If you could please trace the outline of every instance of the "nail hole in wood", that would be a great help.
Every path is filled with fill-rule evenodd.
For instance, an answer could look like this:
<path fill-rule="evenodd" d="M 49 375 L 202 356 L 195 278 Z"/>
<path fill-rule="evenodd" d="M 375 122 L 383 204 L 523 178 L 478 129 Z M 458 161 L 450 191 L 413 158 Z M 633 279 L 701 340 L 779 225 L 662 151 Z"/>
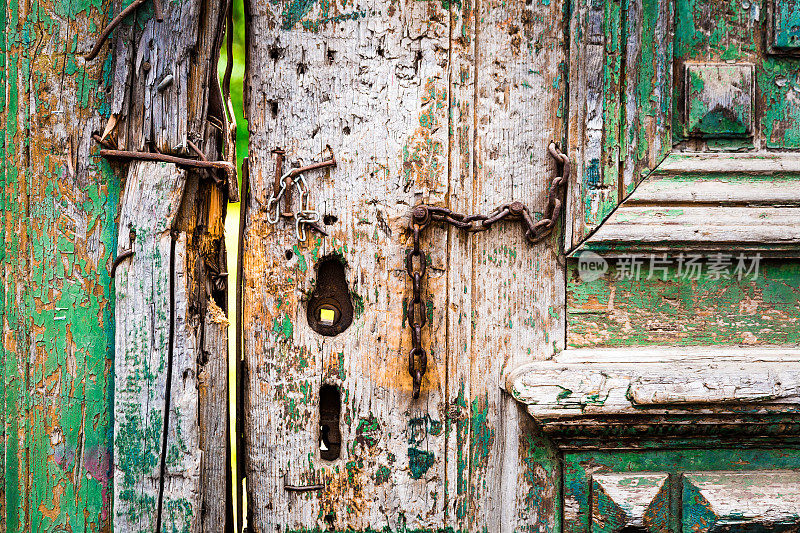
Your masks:
<path fill-rule="evenodd" d="M 285 252 L 285 258 L 288 260 L 292 259 L 293 255 L 293 251 L 291 249 L 287 249 Z"/>

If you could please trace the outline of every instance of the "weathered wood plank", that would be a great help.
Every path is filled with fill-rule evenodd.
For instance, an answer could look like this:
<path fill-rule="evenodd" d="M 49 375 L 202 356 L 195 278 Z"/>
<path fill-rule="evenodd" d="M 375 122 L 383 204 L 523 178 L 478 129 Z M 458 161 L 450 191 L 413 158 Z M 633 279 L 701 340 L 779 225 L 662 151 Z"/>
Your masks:
<path fill-rule="evenodd" d="M 205 171 L 180 169 L 155 163 L 130 163 L 126 183 L 126 205 L 120 217 L 135 229 L 121 225 L 120 252 L 133 243 L 135 255 L 118 266 L 117 282 L 125 285 L 117 313 L 118 354 L 124 354 L 117 372 L 116 417 L 115 527 L 121 531 L 153 531 L 164 529 L 219 532 L 226 527 L 227 483 L 226 453 L 227 439 L 227 367 L 223 364 L 228 344 L 220 329 L 220 302 L 225 302 L 225 256 L 223 224 L 227 194 Z M 226 124 L 216 74 L 226 4 L 212 0 L 189 0 L 164 5 L 164 22 L 156 21 L 148 10 L 138 10 L 135 24 L 121 26 L 116 31 L 113 71 L 115 75 L 111 107 L 115 122 L 108 139 L 124 150 L 156 150 L 173 155 L 198 157 L 188 145 L 191 140 L 208 159 L 217 160 L 226 146 L 219 124 Z"/>
<path fill-rule="evenodd" d="M 772 153 L 768 152 L 740 153 L 679 152 L 671 154 L 657 167 L 658 174 L 684 174 L 691 175 L 711 173 L 735 173 L 761 175 L 788 174 L 796 174 L 800 165 L 800 154 L 791 152 Z"/>
<path fill-rule="evenodd" d="M 673 2 L 669 0 L 626 0 L 625 31 L 625 78 L 623 91 L 624 119 L 621 125 L 620 146 L 621 179 L 618 202 L 632 192 L 640 181 L 665 158 L 672 148 L 672 100 L 674 96 L 673 83 Z"/>
<path fill-rule="evenodd" d="M 251 180 L 245 235 L 244 274 L 245 425 L 247 452 L 248 499 L 253 527 L 264 530 L 313 528 L 360 529 L 441 527 L 444 522 L 444 493 L 430 488 L 427 480 L 444 480 L 446 355 L 443 343 L 430 352 L 421 401 L 412 402 L 407 360 L 410 340 L 403 311 L 408 292 L 404 261 L 408 210 L 417 199 L 441 203 L 447 190 L 448 98 L 447 60 L 449 12 L 438 3 L 408 1 L 390 5 L 365 2 L 342 5 L 311 4 L 306 11 L 293 2 L 254 2 L 252 8 L 251 68 L 247 82 Z M 288 161 L 320 159 L 329 144 L 338 163 L 331 171 L 310 173 L 311 205 L 328 217 L 328 238 L 312 233 L 307 243 L 297 243 L 292 224 L 268 225 L 263 208 L 273 188 L 273 147 L 286 149 Z M 303 295 L 313 288 L 319 261 L 326 257 L 338 257 L 346 263 L 345 274 L 356 310 L 352 326 L 336 337 L 322 337 L 308 327 Z M 432 260 L 423 298 L 432 305 L 425 340 L 444 337 L 445 293 L 436 289 L 444 282 L 445 251 L 431 244 L 445 232 L 429 232 L 423 243 Z M 341 388 L 341 458 L 331 462 L 320 459 L 319 391 L 323 383 Z M 283 484 L 306 485 L 325 479 L 326 489 L 305 494 L 286 491 Z"/>
<path fill-rule="evenodd" d="M 495 386 L 506 369 L 521 361 L 548 356 L 563 336 L 563 284 L 552 240 L 532 250 L 517 227 L 503 224 L 478 237 L 438 228 L 426 229 L 422 246 L 429 260 L 423 295 L 430 309 L 422 341 L 430 356 L 420 401 L 413 402 L 406 362 L 410 343 L 404 308 L 412 290 L 404 268 L 409 207 L 421 201 L 469 212 L 485 211 L 516 198 L 541 211 L 555 168 L 546 151 L 548 141 L 561 138 L 566 110 L 563 5 L 402 2 L 388 6 L 363 3 L 339 5 L 256 2 L 253 7 L 252 68 L 248 81 L 252 177 L 243 263 L 248 491 L 257 528 L 414 529 L 505 530 L 534 520 L 532 528 L 550 531 L 557 527 L 556 502 L 558 470 L 554 452 L 542 438 L 530 436 L 530 419 Z M 309 175 L 313 205 L 329 216 L 328 235 L 299 245 L 289 224 L 267 225 L 264 209 L 273 185 L 272 148 L 284 147 L 291 158 L 319 159 L 328 144 L 339 162 L 330 172 Z M 350 329 L 333 338 L 319 336 L 306 324 L 304 295 L 312 291 L 318 262 L 329 253 L 344 258 L 349 288 L 363 307 Z M 329 463 L 319 457 L 319 388 L 324 383 L 342 387 L 342 458 Z M 302 485 L 325 479 L 326 489 L 297 495 L 283 489 L 284 473 L 289 484 Z M 485 346 L 510 352 L 498 359 Z M 534 338 L 534 345 L 522 346 L 522 338 Z M 477 321 L 494 325 L 481 330 Z"/>
<path fill-rule="evenodd" d="M 450 256 L 450 264 L 462 261 L 472 263 L 470 280 L 457 280 L 452 291 L 469 291 L 471 316 L 461 318 L 457 329 L 469 330 L 470 344 L 460 355 L 458 344 L 450 352 L 459 356 L 450 366 L 468 368 L 468 382 L 455 374 L 450 386 L 451 394 L 463 390 L 470 437 L 458 446 L 462 456 L 467 458 L 463 474 L 468 490 L 464 528 L 470 531 L 513 531 L 521 526 L 545 532 L 557 527 L 555 495 L 557 469 L 547 461 L 547 443 L 538 441 L 539 465 L 528 464 L 530 426 L 523 422 L 525 414 L 500 388 L 504 373 L 524 362 L 547 358 L 562 347 L 564 286 L 558 252 L 562 236 L 558 230 L 542 243 L 530 247 L 517 224 L 501 224 L 474 237 L 473 255 Z M 550 141 L 563 142 L 568 112 L 567 57 L 565 6 L 562 2 L 511 3 L 493 0 L 475 2 L 476 45 L 472 195 L 474 212 L 487 212 L 512 199 L 522 201 L 535 212 L 544 212 L 549 186 L 557 168 L 545 149 Z M 538 467 L 541 477 L 532 479 L 525 474 Z"/>
<path fill-rule="evenodd" d="M 201 462 L 200 466 L 201 510 L 200 519 L 203 524 L 200 531 L 208 531 L 219 530 L 220 526 L 226 524 L 226 501 L 218 496 L 225 493 L 234 485 L 226 483 L 231 458 L 227 439 L 219 437 L 228 435 L 229 414 L 228 401 L 228 365 L 227 352 L 222 349 L 228 342 L 229 323 L 225 313 L 212 300 L 205 318 L 202 352 L 205 359 L 197 371 L 198 400 L 200 411 L 198 421 L 202 430 L 200 434 Z M 231 498 L 231 494 L 227 494 L 227 498 Z"/>
<path fill-rule="evenodd" d="M 523 403 L 537 420 L 593 415 L 614 415 L 646 413 L 676 414 L 689 412 L 722 413 L 750 412 L 759 409 L 780 408 L 787 412 L 800 410 L 800 350 L 780 347 L 697 347 L 675 348 L 663 346 L 620 349 L 588 348 L 564 351 L 553 360 L 528 364 L 509 375 L 506 385 L 517 400 Z"/>
<path fill-rule="evenodd" d="M 760 251 L 764 255 L 800 255 L 800 207 L 762 207 L 672 205 L 668 204 L 663 206 L 622 206 L 578 249 L 620 253 L 638 253 L 681 252 L 690 253 L 700 250 L 723 250 L 731 254 L 747 251 L 752 252 Z"/>
<path fill-rule="evenodd" d="M 122 531 L 157 531 L 156 523 L 160 523 L 165 487 L 163 449 L 167 446 L 164 432 L 176 424 L 172 418 L 172 426 L 165 419 L 172 407 L 169 375 L 176 361 L 181 341 L 176 329 L 184 300 L 176 295 L 178 269 L 176 239 L 171 232 L 179 207 L 187 174 L 173 165 L 145 162 L 132 164 L 127 177 L 120 216 L 120 234 L 118 242 L 118 255 L 131 249 L 135 255 L 121 263 L 116 272 L 116 331 L 114 460 L 115 512 L 115 527 Z M 187 498 L 178 504 L 192 506 L 193 500 Z M 184 525 L 185 514 L 180 521 L 172 523 Z M 186 482 L 193 482 L 191 473 Z M 171 500 L 169 491 L 165 501 Z"/>
<path fill-rule="evenodd" d="M 88 19 L 106 17 L 111 3 L 79 4 L 59 1 L 33 2 L 13 0 L 0 7 L 2 30 L 0 113 L 2 136 L 2 215 L 3 219 L 2 288 L 2 412 L 4 462 L 0 531 L 110 531 L 110 444 L 113 308 L 108 271 L 113 254 L 119 184 L 108 166 L 90 155 L 90 132 L 101 128 L 108 83 L 100 62 L 90 66 L 81 60 L 82 44 L 95 39 L 100 29 Z"/>
<path fill-rule="evenodd" d="M 576 245 L 612 211 L 619 201 L 619 177 L 622 64 L 622 36 L 624 31 L 619 2 L 597 2 L 583 1 L 572 11 L 570 39 L 569 154 L 574 166 L 568 191 L 567 224 L 565 242 L 572 246 Z"/>
<path fill-rule="evenodd" d="M 796 527 L 800 522 L 800 470 L 762 470 L 747 472 L 691 472 L 683 474 L 682 491 L 682 528 L 685 533 L 700 531 L 728 531 L 734 528 L 777 528 Z"/>
<path fill-rule="evenodd" d="M 592 281 L 582 280 L 576 266 L 570 261 L 568 280 L 568 322 L 567 345 L 573 347 L 606 346 L 745 344 L 799 344 L 797 307 L 800 296 L 796 280 L 800 273 L 797 261 L 761 260 L 754 271 L 747 273 L 754 261 L 747 259 L 742 263 L 744 270 L 735 272 L 740 262 L 732 257 L 730 266 L 726 266 L 724 256 L 717 270 L 719 279 L 709 267 L 709 261 L 715 261 L 713 254 L 707 261 L 693 261 L 685 255 L 683 266 L 679 266 L 677 257 L 667 258 L 667 264 L 657 262 L 663 257 L 657 256 L 650 280 L 650 257 L 642 259 L 641 275 L 635 280 L 634 269 L 620 268 L 613 260 L 606 275 Z M 666 265 L 666 272 L 658 269 Z"/>

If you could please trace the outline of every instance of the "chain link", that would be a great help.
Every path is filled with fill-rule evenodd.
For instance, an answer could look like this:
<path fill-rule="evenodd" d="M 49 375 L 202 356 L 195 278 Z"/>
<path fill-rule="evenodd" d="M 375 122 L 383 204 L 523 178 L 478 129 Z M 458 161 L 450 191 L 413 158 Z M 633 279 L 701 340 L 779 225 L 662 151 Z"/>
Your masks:
<path fill-rule="evenodd" d="M 563 208 L 570 169 L 570 159 L 554 143 L 550 143 L 548 151 L 561 167 L 561 172 L 552 179 L 548 192 L 548 200 L 542 218 L 536 221 L 527 206 L 520 202 L 516 201 L 500 205 L 488 214 L 465 215 L 446 208 L 421 204 L 412 209 L 410 227 L 412 232 L 413 246 L 406 256 L 406 271 L 412 282 L 412 298 L 408 306 L 407 314 L 412 332 L 412 347 L 409 353 L 409 372 L 413 381 L 412 395 L 414 399 L 419 398 L 422 378 L 427 368 L 427 354 L 422 345 L 422 329 L 427 321 L 427 309 L 422 297 L 422 283 L 427 267 L 425 256 L 421 249 L 420 242 L 422 231 L 433 223 L 444 223 L 468 232 L 479 232 L 487 230 L 496 223 L 503 220 L 521 221 L 525 230 L 525 236 L 530 244 L 539 243 L 551 234 L 559 219 Z"/>
<path fill-rule="evenodd" d="M 278 192 L 273 191 L 267 202 L 267 220 L 272 224 L 277 224 L 281 217 L 280 203 L 287 191 L 296 186 L 300 194 L 300 209 L 293 213 L 283 215 L 294 219 L 295 235 L 298 241 L 305 242 L 307 237 L 306 226 L 324 233 L 319 224 L 321 217 L 318 211 L 309 207 L 310 188 L 303 174 L 308 171 L 336 165 L 335 159 L 332 157 L 326 160 L 303 167 L 293 169 L 281 176 L 276 184 L 281 183 Z"/>

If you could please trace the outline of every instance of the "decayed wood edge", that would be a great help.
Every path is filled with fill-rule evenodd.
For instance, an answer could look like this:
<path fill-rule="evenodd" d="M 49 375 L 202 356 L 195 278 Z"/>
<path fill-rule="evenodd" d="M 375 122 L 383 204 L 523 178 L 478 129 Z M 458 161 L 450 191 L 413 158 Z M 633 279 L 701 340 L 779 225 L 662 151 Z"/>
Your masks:
<path fill-rule="evenodd" d="M 166 369 L 171 375 L 170 386 L 161 401 L 170 401 L 163 411 L 170 427 L 160 442 L 140 439 L 132 443 L 157 457 L 161 492 L 156 495 L 155 527 L 187 528 L 193 531 L 219 531 L 232 526 L 226 484 L 230 482 L 225 455 L 227 448 L 227 367 L 218 362 L 226 359 L 227 343 L 214 321 L 220 318 L 213 300 L 224 301 L 225 279 L 215 275 L 225 271 L 224 221 L 226 192 L 211 182 L 206 172 L 190 170 L 183 194 L 184 200 L 172 223 L 177 270 L 172 271 L 177 304 L 174 310 L 172 364 Z M 225 141 L 215 124 L 224 123 L 223 103 L 216 69 L 223 35 L 226 2 L 215 0 L 193 0 L 165 6 L 165 20 L 159 23 L 145 11 L 137 12 L 135 24 L 120 26 L 115 32 L 115 42 L 111 137 L 123 150 L 156 149 L 170 154 L 195 155 L 189 148 L 191 140 L 208 159 L 218 160 Z M 120 531 L 145 529 L 123 523 L 116 525 Z M 117 500 L 126 487 L 116 486 Z M 160 84 L 171 75 L 172 83 Z M 198 392 L 198 383 L 206 388 Z"/>
<path fill-rule="evenodd" d="M 229 322 L 223 311 L 211 300 L 205 318 L 202 352 L 205 363 L 201 366 L 197 378 L 199 389 L 199 424 L 202 429 L 200 436 L 200 447 L 202 451 L 200 478 L 201 522 L 208 525 L 199 527 L 200 531 L 220 531 L 220 525 L 227 523 L 226 515 L 229 511 L 225 502 L 220 501 L 219 495 L 228 493 L 231 489 L 229 472 L 230 464 L 229 439 L 218 436 L 228 436 L 229 410 L 221 408 L 228 404 L 228 364 L 226 347 L 228 340 Z"/>
<path fill-rule="evenodd" d="M 236 314 L 235 327 L 235 347 L 236 389 L 236 416 L 233 430 L 237 456 L 237 477 L 233 480 L 235 485 L 234 490 L 237 495 L 237 505 L 235 510 L 237 527 L 239 531 L 243 531 L 243 514 L 245 493 L 243 489 L 245 477 L 246 444 L 243 421 L 244 417 L 243 413 L 245 393 L 244 388 L 249 381 L 242 374 L 245 369 L 243 351 L 243 333 L 242 324 L 244 273 L 243 259 L 244 253 L 244 233 L 246 225 L 250 186 L 249 179 L 249 158 L 244 158 L 242 168 L 239 231 L 237 246 L 237 281 L 235 291 L 235 310 Z"/>
<path fill-rule="evenodd" d="M 646 417 L 654 415 L 699 414 L 725 415 L 759 411 L 781 413 L 799 412 L 800 406 L 800 347 L 767 347 L 747 348 L 733 346 L 729 347 L 684 347 L 587 348 L 563 351 L 552 360 L 532 363 L 517 368 L 506 377 L 505 388 L 515 399 L 523 404 L 534 418 L 543 423 L 564 418 L 577 419 L 583 417 L 628 415 Z"/>
<path fill-rule="evenodd" d="M 682 484 L 685 507 L 687 501 L 697 502 L 707 512 L 683 513 L 683 529 L 693 531 L 708 527 L 709 517 L 716 524 L 732 523 L 738 525 L 760 526 L 767 528 L 773 527 L 777 524 L 787 525 L 800 523 L 800 470 L 759 470 L 750 472 L 736 471 L 687 472 L 682 475 Z"/>

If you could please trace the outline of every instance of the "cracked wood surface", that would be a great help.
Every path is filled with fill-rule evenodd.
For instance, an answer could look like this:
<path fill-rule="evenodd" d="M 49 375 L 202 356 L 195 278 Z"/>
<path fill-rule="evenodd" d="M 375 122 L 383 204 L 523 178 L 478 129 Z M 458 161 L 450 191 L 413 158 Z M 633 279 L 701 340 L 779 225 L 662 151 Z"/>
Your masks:
<path fill-rule="evenodd" d="M 131 248 L 135 253 L 117 268 L 116 362 L 114 447 L 114 531 L 223 531 L 229 516 L 227 478 L 227 337 L 224 327 L 226 279 L 217 275 L 226 271 L 223 225 L 227 192 L 213 182 L 206 170 L 177 168 L 174 164 L 151 162 L 128 163 L 120 222 L 118 254 Z M 225 3 L 216 1 L 188 0 L 164 5 L 164 22 L 157 22 L 149 10 L 138 10 L 134 24 L 120 26 L 115 35 L 113 65 L 114 80 L 110 112 L 116 122 L 109 137 L 122 150 L 156 150 L 178 156 L 194 155 L 190 141 L 210 160 L 219 159 L 224 147 L 220 125 L 225 122 L 216 70 L 222 35 Z M 161 83 L 170 75 L 172 83 Z"/>
<path fill-rule="evenodd" d="M 463 531 L 556 531 L 557 465 L 547 444 L 531 429 L 528 417 L 499 387 L 502 372 L 521 362 L 548 357 L 563 339 L 563 274 L 557 253 L 558 237 L 529 248 L 516 226 L 502 224 L 479 236 L 440 228 L 427 230 L 422 244 L 429 262 L 423 297 L 429 308 L 423 341 L 430 357 L 420 400 L 412 401 L 407 361 L 410 339 L 404 310 L 411 291 L 403 263 L 409 241 L 407 213 L 420 201 L 468 212 L 484 212 L 515 198 L 541 212 L 554 167 L 546 151 L 549 140 L 561 140 L 566 109 L 563 3 L 409 2 L 251 2 L 246 104 L 250 130 L 250 187 L 244 233 L 243 276 L 244 420 L 250 525 L 256 530 L 437 530 L 448 528 Z M 268 224 L 265 211 L 274 178 L 273 148 L 284 148 L 289 161 L 320 159 L 329 145 L 337 159 L 336 168 L 308 174 L 312 205 L 326 215 L 328 238 L 312 233 L 306 244 L 296 242 L 290 223 Z M 337 337 L 320 337 L 306 323 L 305 301 L 313 288 L 319 260 L 332 254 L 342 259 L 356 310 L 353 326 Z M 342 391 L 341 458 L 330 462 L 319 458 L 319 388 L 324 383 L 339 385 Z M 324 479 L 324 490 L 299 493 L 285 491 L 282 484 L 313 485 Z"/>
<path fill-rule="evenodd" d="M 100 31 L 93 19 L 103 20 L 109 14 L 111 2 L 8 1 L 0 9 L 2 24 L 0 114 L 2 141 L 0 201 L 2 205 L 2 295 L 0 359 L 0 425 L 0 473 L 0 531 L 111 531 L 111 446 L 113 358 L 113 291 L 109 271 L 114 255 L 120 184 L 106 162 L 92 155 L 91 132 L 102 129 L 109 78 L 102 65 L 108 56 L 101 54 L 96 63 L 86 63 L 82 57 Z"/>
<path fill-rule="evenodd" d="M 127 226 L 117 243 L 117 221 L 136 219 L 140 249 L 151 249 L 150 259 L 165 259 L 154 252 L 160 204 L 133 204 L 134 191 L 126 191 L 127 205 L 119 214 L 123 168 L 116 168 L 97 156 L 92 133 L 107 130 L 121 148 L 139 149 L 149 142 L 166 151 L 181 150 L 190 137 L 212 158 L 220 151 L 220 139 L 205 117 L 221 115 L 215 84 L 223 5 L 215 2 L 183 2 L 166 5 L 166 20 L 156 25 L 147 3 L 118 28 L 115 58 L 110 57 L 107 44 L 93 62 L 83 59 L 108 21 L 124 7 L 110 2 L 13 1 L 3 5 L 1 118 L 3 135 L 2 182 L 3 289 L 2 298 L 2 447 L 0 501 L 0 531 L 111 531 L 118 517 L 117 530 L 146 531 L 155 517 L 135 514 L 149 508 L 127 508 L 119 493 L 151 498 L 144 485 L 161 484 L 144 458 L 162 456 L 161 430 L 134 434 L 114 451 L 112 420 L 130 422 L 119 414 L 139 407 L 158 417 L 167 408 L 171 415 L 165 467 L 164 530 L 221 531 L 226 511 L 224 455 L 226 440 L 226 369 L 218 364 L 226 355 L 226 342 L 212 298 L 224 303 L 224 287 L 207 272 L 225 264 L 222 234 L 225 194 L 211 186 L 203 174 L 145 164 L 131 166 L 128 185 L 139 187 L 146 178 L 167 174 L 158 199 L 172 198 L 176 251 L 175 353 L 170 407 L 164 403 L 166 380 L 159 368 L 149 375 L 126 365 L 125 359 L 148 358 L 145 343 L 164 341 L 147 336 L 169 328 L 165 314 L 151 315 L 159 298 L 170 294 L 163 275 L 170 263 L 146 264 L 147 255 L 125 259 L 116 273 L 125 280 L 122 318 L 114 313 L 116 293 L 110 271 L 116 253 L 123 251 L 132 236 Z M 123 458 L 135 456 L 128 474 L 137 479 L 114 495 L 112 457 Z M 167 70 L 176 74 L 170 90 L 158 91 L 156 86 Z M 123 405 L 128 392 L 150 397 L 143 405 Z M 162 272 L 162 276 L 132 280 L 131 263 L 142 272 Z M 126 335 L 136 323 L 151 319 L 154 328 Z M 115 334 L 121 341 L 123 357 L 115 361 Z M 203 511 L 197 486 L 202 479 L 205 489 Z M 149 286 L 149 300 L 135 291 Z M 187 506 L 174 503 L 186 496 Z M 142 517 L 142 524 L 125 525 Z M 113 394 L 116 370 L 117 394 Z"/>

